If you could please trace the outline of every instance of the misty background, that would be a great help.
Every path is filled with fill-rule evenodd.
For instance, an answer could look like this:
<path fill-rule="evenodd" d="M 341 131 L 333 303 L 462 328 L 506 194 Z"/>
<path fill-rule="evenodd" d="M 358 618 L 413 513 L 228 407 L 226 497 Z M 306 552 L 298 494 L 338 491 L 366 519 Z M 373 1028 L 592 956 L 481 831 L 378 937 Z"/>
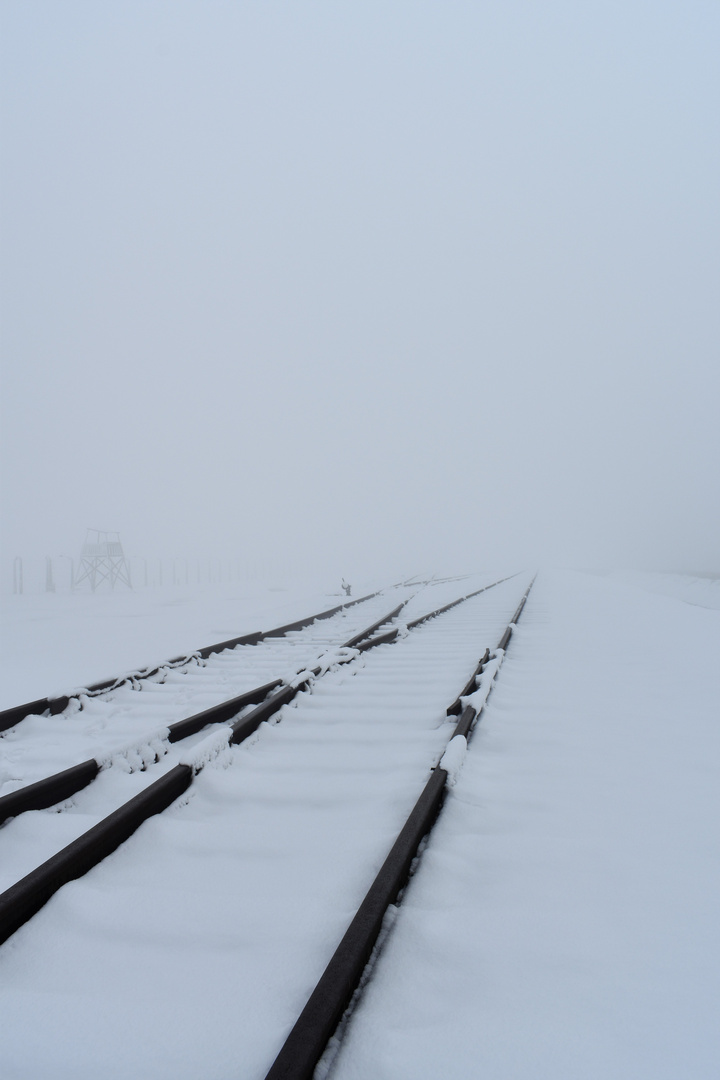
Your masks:
<path fill-rule="evenodd" d="M 720 570 L 718 298 L 720 294 L 719 6 L 709 2 L 363 2 L 45 2 L 6 0 L 2 6 L 2 590 L 10 589 L 12 559 L 78 554 L 87 527 L 119 531 L 128 556 L 239 559 L 250 573 L 394 574 L 545 562 L 682 571 Z"/>

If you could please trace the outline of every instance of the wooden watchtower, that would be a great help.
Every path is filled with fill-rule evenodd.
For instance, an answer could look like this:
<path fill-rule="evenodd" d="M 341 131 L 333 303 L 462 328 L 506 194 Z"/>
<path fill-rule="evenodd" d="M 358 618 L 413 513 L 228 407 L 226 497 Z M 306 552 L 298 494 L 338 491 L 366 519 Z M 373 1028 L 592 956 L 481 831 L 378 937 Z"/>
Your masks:
<path fill-rule="evenodd" d="M 113 590 L 118 582 L 132 589 L 129 565 L 125 557 L 118 533 L 88 529 L 81 553 L 78 570 L 74 582 L 74 589 L 88 582 L 93 593 L 106 580 Z"/>

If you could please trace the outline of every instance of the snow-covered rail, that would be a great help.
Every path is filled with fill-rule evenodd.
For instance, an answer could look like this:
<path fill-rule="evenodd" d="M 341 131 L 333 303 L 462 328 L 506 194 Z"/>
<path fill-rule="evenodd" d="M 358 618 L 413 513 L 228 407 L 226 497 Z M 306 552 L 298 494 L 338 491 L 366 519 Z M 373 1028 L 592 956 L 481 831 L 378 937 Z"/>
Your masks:
<path fill-rule="evenodd" d="M 166 668 L 153 681 L 126 679 L 96 701 L 83 695 L 60 720 L 56 714 L 29 718 L 20 731 L 1 736 L 3 749 L 4 793 L 0 795 L 0 823 L 27 811 L 49 808 L 82 790 L 119 757 L 132 768 L 144 770 L 167 752 L 168 745 L 190 738 L 211 724 L 226 723 L 272 694 L 268 715 L 280 708 L 283 683 L 296 685 L 298 672 L 311 668 L 320 651 L 326 654 L 334 648 L 353 649 L 382 625 L 391 622 L 414 594 L 401 585 L 392 589 L 400 603 L 388 613 L 384 591 L 365 597 L 363 607 L 348 613 L 347 606 L 321 615 L 327 622 L 303 620 L 304 630 L 296 623 L 266 633 L 264 645 L 246 646 L 225 642 L 224 656 L 194 663 L 171 675 Z M 479 591 L 475 590 L 407 623 L 408 630 L 443 612 Z M 372 610 L 383 604 L 382 614 L 375 622 L 353 633 Z M 207 706 L 176 721 L 172 717 L 196 701 Z M 397 627 L 371 644 L 394 640 L 399 632 Z M 84 749 L 92 755 L 78 763 Z M 341 643 L 349 630 L 353 635 Z"/>
<path fill-rule="evenodd" d="M 441 810 L 445 791 L 462 761 L 472 731 L 478 722 L 516 623 L 522 612 L 532 587 L 531 581 L 492 656 L 486 651 L 470 681 L 447 710 L 448 716 L 455 715 L 459 704 L 460 716 L 440 762 L 434 769 L 352 921 L 268 1073 L 265 1080 L 312 1080 L 315 1069 L 357 991 L 381 931 L 388 908 L 395 902 L 408 880 L 421 843 L 431 830 Z"/>
<path fill-rule="evenodd" d="M 272 701 L 264 708 L 277 712 L 284 700 L 278 698 L 284 679 L 278 677 L 166 726 L 146 731 L 141 739 L 121 746 L 120 753 L 127 761 L 134 756 L 141 769 L 147 769 L 147 750 L 151 747 L 154 764 L 163 754 L 162 746 L 185 740 L 212 724 L 229 722 L 251 705 L 258 705 L 272 694 Z M 118 753 L 117 746 L 118 732 L 115 728 L 115 747 L 75 765 L 18 788 L 0 797 L 0 823 L 27 811 L 49 808 L 81 790 L 94 780 L 103 767 L 111 764 Z M 397 617 L 408 600 L 402 600 L 398 605 L 344 642 L 339 649 L 352 649 L 360 642 L 369 637 L 380 627 Z M 140 724 L 145 722 L 145 700 L 136 703 L 141 713 Z M 125 724 L 120 730 L 120 738 L 128 732 Z M 36 757 L 42 758 L 42 748 Z M 330 643 L 323 639 L 326 649 Z M 317 647 L 316 637 L 311 641 Z M 73 743 L 67 749 L 71 752 Z"/>
<path fill-rule="evenodd" d="M 167 743 L 194 736 L 208 724 L 227 720 L 238 713 L 248 700 L 232 699 L 185 720 L 164 731 L 165 745 L 161 746 L 163 732 L 148 744 L 152 762 L 142 757 L 143 746 L 130 748 L 140 761 L 144 788 L 108 815 L 106 803 L 88 798 L 98 809 L 104 806 L 106 816 L 58 851 L 55 843 L 56 852 L 0 896 L 0 940 L 5 938 L 32 916 L 62 884 L 84 873 L 130 836 L 144 820 L 164 809 L 185 791 L 205 763 L 219 754 L 223 748 L 243 741 L 319 676 L 338 663 L 350 663 L 370 648 L 388 642 L 388 635 L 373 636 L 378 628 L 397 616 L 408 600 L 403 600 L 399 605 L 327 653 L 312 668 L 294 673 L 294 677 L 255 688 L 255 696 L 272 691 L 267 698 L 248 712 L 244 712 L 231 724 L 208 736 L 183 759 L 169 756 Z M 35 805 L 47 806 L 54 793 L 73 779 L 71 769 L 5 797 L 5 812 L 16 813 L 30 809 Z M 492 583 L 408 622 L 402 629 L 412 629 L 498 584 Z M 101 763 L 93 759 L 75 768 L 77 781 L 85 784 L 97 776 Z M 105 796 L 113 797 L 113 793 L 127 788 L 109 776 L 114 770 L 103 770 Z M 155 782 L 148 782 L 154 771 L 153 766 L 164 753 L 167 771 Z M 16 819 L 12 839 L 21 847 L 29 832 Z M 77 814 L 52 815 L 54 823 L 64 820 L 54 832 L 63 835 L 68 818 L 78 821 Z M 35 843 L 25 847 L 24 860 L 38 847 Z M 396 626 L 389 637 L 398 640 L 402 628 Z M 3 832 L 3 840 L 9 839 L 7 827 Z"/>
<path fill-rule="evenodd" d="M 128 684 L 134 688 L 144 681 L 176 668 L 183 668 L 192 663 L 205 660 L 216 654 L 235 649 L 239 646 L 254 645 L 272 638 L 283 637 L 306 628 L 314 623 L 328 619 L 343 611 L 372 599 L 380 594 L 380 590 L 321 612 L 267 631 L 257 631 L 203 647 L 188 655 L 173 658 L 159 665 L 125 673 L 118 677 L 98 682 L 58 695 L 45 697 L 0 711 L 0 731 L 8 730 L 29 716 L 42 714 L 57 715 L 65 711 L 72 702 L 104 695 Z"/>
<path fill-rule="evenodd" d="M 130 679 L 99 695 L 74 698 L 62 714 L 28 715 L 21 724 L 0 734 L 0 821 L 23 810 L 50 806 L 75 792 L 118 756 L 133 769 L 143 768 L 163 752 L 158 745 L 183 739 L 209 723 L 232 718 L 249 705 L 259 703 L 281 680 L 312 664 L 318 656 L 362 630 L 366 632 L 369 619 L 386 618 L 389 605 L 406 602 L 416 591 L 399 585 L 298 630 L 286 627 L 271 631 L 256 645 L 239 644 L 204 659 L 198 655 L 182 666 L 164 668 L 142 680 Z M 215 706 L 222 706 L 214 716 L 207 713 Z M 44 781 L 51 776 L 55 778 L 50 788 Z M 28 790 L 38 782 L 43 786 Z"/>

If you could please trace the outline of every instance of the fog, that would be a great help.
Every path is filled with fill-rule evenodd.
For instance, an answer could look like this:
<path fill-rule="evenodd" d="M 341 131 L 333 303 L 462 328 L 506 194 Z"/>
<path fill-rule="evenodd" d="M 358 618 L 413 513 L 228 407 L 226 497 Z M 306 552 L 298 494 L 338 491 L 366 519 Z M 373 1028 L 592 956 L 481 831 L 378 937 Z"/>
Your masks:
<path fill-rule="evenodd" d="M 710 2 L 364 2 L 46 2 L 6 0 L 2 7 L 3 193 L 2 589 L 9 588 L 12 559 L 77 554 L 88 527 L 119 530 L 128 553 L 152 557 L 233 557 L 251 572 L 366 574 L 551 563 L 692 571 L 720 570 L 719 274 L 718 5 Z"/>

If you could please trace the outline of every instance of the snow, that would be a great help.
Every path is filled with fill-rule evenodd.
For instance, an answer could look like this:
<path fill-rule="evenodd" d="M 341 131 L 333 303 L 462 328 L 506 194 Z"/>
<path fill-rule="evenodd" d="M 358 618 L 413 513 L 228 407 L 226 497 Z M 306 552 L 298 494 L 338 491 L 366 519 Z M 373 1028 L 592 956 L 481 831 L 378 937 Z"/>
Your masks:
<path fill-rule="evenodd" d="M 232 733 L 231 725 L 224 725 L 204 737 L 180 757 L 180 764 L 186 764 L 192 767 L 194 772 L 198 773 L 207 765 L 212 762 L 222 761 L 223 764 L 230 764 L 231 758 L 228 754 L 229 743 Z"/>
<path fill-rule="evenodd" d="M 131 672 L 157 665 L 175 656 L 189 656 L 204 646 L 293 622 L 392 585 L 387 581 L 371 579 L 354 583 L 350 599 L 327 584 L 314 585 L 258 583 L 230 585 L 176 586 L 96 593 L 66 592 L 2 597 L 2 619 L 0 623 L 0 710 L 47 696 L 58 695 Z M 417 594 L 417 600 L 403 619 L 414 618 L 504 575 L 474 574 L 460 581 L 447 581 L 386 592 L 386 599 L 395 597 L 395 603 Z"/>
<path fill-rule="evenodd" d="M 461 735 L 457 735 L 451 739 L 439 763 L 439 768 L 444 769 L 448 774 L 447 787 L 454 787 L 457 781 L 460 771 L 464 762 L 467 750 L 467 741 L 465 737 Z"/>
<path fill-rule="evenodd" d="M 673 574 L 644 573 L 637 571 L 615 571 L 610 576 L 612 581 L 628 585 L 648 591 L 676 598 L 690 604 L 720 610 L 720 573 L 716 577 Z"/>
<path fill-rule="evenodd" d="M 238 585 L 175 586 L 96 593 L 61 593 L 2 597 L 3 615 L 0 631 L 0 709 L 98 682 L 165 661 L 172 657 L 189 655 L 199 648 L 252 632 L 271 629 L 339 605 L 348 598 L 326 586 Z M 367 588 L 354 591 L 353 599 L 390 583 L 370 581 Z"/>
<path fill-rule="evenodd" d="M 249 646 L 240 646 L 178 668 L 163 671 L 149 679 L 124 685 L 98 697 L 81 696 L 79 701 L 72 701 L 62 716 L 29 716 L 14 728 L 0 734 L 5 772 L 0 773 L 0 795 L 92 757 L 103 763 L 118 755 L 130 758 L 141 745 L 166 739 L 168 725 L 253 688 L 284 676 L 289 682 L 303 681 L 294 673 L 318 662 L 318 653 L 331 665 L 342 653 L 341 642 L 397 606 L 397 591 L 392 589 L 390 596 L 382 595 L 342 611 L 307 628 Z"/>
<path fill-rule="evenodd" d="M 481 711 L 493 687 L 494 682 L 505 655 L 505 651 L 501 649 L 496 649 L 490 659 L 484 664 L 482 672 L 476 679 L 477 690 L 471 694 L 463 696 L 460 700 L 462 709 L 468 705 L 472 706 L 478 715 Z"/>
<path fill-rule="evenodd" d="M 716 1016 L 720 985 L 720 939 L 716 911 L 720 880 L 720 724 L 720 612 L 634 583 L 567 571 L 541 571 L 505 654 L 488 663 L 469 702 L 486 705 L 467 748 L 444 713 L 488 646 L 492 652 L 530 579 L 524 574 L 412 631 L 400 641 L 336 664 L 241 746 L 228 746 L 226 724 L 171 747 L 153 741 L 167 706 L 159 706 L 135 750 L 146 771 L 126 771 L 134 744 L 88 788 L 57 810 L 24 814 L 0 830 L 6 885 L 182 759 L 201 770 L 187 793 L 83 878 L 62 888 L 38 915 L 0 947 L 0 1005 L 4 1019 L 0 1063 L 4 1080 L 149 1077 L 262 1080 L 362 899 L 436 761 L 453 776 L 445 806 L 388 929 L 363 992 L 323 1067 L 329 1080 L 526 1079 L 715 1079 L 720 1048 Z M 421 590 L 401 615 L 405 621 L 466 591 L 464 581 Z M 105 739 L 133 691 L 118 692 L 112 717 L 97 699 L 88 704 L 88 717 Z M 248 679 L 288 655 L 241 652 Z M 308 657 L 334 654 L 342 619 L 319 649 L 313 633 L 301 638 Z M 216 669 L 199 668 L 196 674 L 235 668 L 234 650 Z M 158 685 L 134 696 L 152 702 L 165 692 Z M 386 596 L 365 622 L 393 607 Z"/>
<path fill-rule="evenodd" d="M 82 879 L 63 888 L 35 918 L 0 948 L 6 1031 L 3 1044 L 4 1077 L 96 1076 L 99 1060 L 105 1077 L 152 1076 L 194 1077 L 263 1076 L 307 992 L 320 973 L 454 729 L 444 710 L 486 649 L 499 637 L 521 589 L 510 581 L 414 631 L 395 645 L 383 645 L 328 673 L 282 711 L 279 724 L 263 724 L 251 740 L 211 757 L 185 796 L 169 810 L 145 823 L 127 843 Z M 15 877 L 28 853 L 49 844 L 48 827 L 66 842 L 77 820 L 85 826 L 121 785 L 129 795 L 142 775 L 107 770 L 62 813 L 25 813 L 2 830 L 9 869 Z"/>
<path fill-rule="evenodd" d="M 720 696 L 720 617 L 714 612 L 579 574 L 540 574 L 460 774 L 409 888 L 373 977 L 349 1025 L 332 1074 L 333 1080 L 455 1078 L 594 1080 L 603 1077 L 710 1080 L 716 1076 L 719 1057 L 720 943 L 716 905 L 720 887 L 720 727 L 717 722 Z"/>

